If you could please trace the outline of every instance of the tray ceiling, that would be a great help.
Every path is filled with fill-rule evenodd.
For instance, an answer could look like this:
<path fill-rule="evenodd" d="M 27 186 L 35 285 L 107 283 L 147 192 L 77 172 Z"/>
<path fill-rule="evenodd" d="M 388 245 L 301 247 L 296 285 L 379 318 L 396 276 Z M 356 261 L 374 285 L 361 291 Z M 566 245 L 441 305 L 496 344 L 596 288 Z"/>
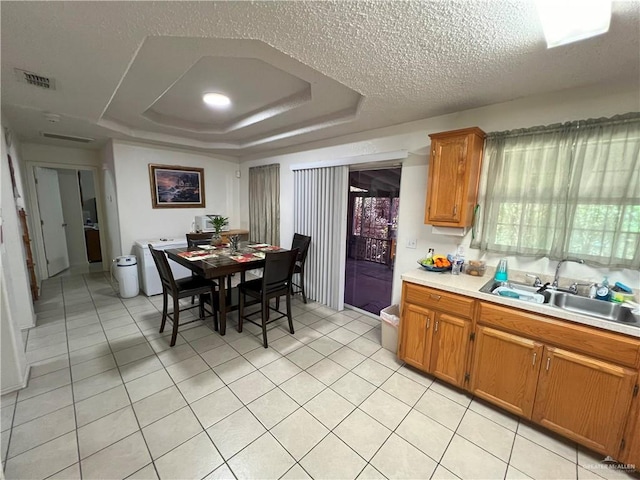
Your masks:
<path fill-rule="evenodd" d="M 279 150 L 303 149 L 305 144 L 537 94 L 596 84 L 638 84 L 640 76 L 640 3 L 614 2 L 610 32 L 579 43 L 547 50 L 533 3 L 516 0 L 351 2 L 331 1 L 208 2 L 1 2 L 2 109 L 16 133 L 22 140 L 72 146 L 68 141 L 43 138 L 41 132 L 97 138 L 84 148 L 98 148 L 109 138 L 146 142 L 242 158 L 271 154 Z M 228 110 L 214 110 L 202 104 L 202 94 L 211 90 L 227 94 L 234 102 Z M 50 79 L 55 90 L 30 85 L 14 69 L 24 70 Z M 58 123 L 43 115 L 48 112 L 60 115 Z"/>

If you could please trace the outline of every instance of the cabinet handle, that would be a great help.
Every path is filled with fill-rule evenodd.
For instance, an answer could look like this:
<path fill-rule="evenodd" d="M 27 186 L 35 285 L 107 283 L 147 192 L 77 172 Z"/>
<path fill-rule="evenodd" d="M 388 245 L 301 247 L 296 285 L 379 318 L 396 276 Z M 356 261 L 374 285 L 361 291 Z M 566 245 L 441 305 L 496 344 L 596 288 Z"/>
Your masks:
<path fill-rule="evenodd" d="M 441 296 L 436 294 L 430 294 L 430 297 L 433 299 L 437 300 L 441 299 Z"/>
<path fill-rule="evenodd" d="M 536 366 L 535 365 L 537 354 L 535 351 L 533 354 L 532 366 Z"/>
<path fill-rule="evenodd" d="M 547 359 L 546 367 L 546 371 L 549 371 L 550 365 L 550 360 L 551 360 L 549 356 Z"/>
<path fill-rule="evenodd" d="M 457 205 L 454 205 L 453 210 L 453 215 L 455 216 L 457 213 Z"/>
<path fill-rule="evenodd" d="M 436 333 L 438 330 L 438 326 L 439 322 L 437 320 L 435 323 L 435 329 L 434 329 Z"/>
<path fill-rule="evenodd" d="M 426 329 L 429 329 L 430 325 L 430 317 L 427 317 Z"/>

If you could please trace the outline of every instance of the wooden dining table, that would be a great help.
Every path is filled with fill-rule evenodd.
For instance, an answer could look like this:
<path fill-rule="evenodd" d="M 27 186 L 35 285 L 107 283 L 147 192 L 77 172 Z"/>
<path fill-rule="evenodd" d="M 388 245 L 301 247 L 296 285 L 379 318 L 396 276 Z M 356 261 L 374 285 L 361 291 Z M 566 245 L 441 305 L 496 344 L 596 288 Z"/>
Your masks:
<path fill-rule="evenodd" d="M 237 251 L 233 253 L 229 247 L 217 247 L 204 250 L 200 247 L 191 247 L 170 249 L 164 250 L 168 258 L 189 269 L 196 274 L 207 279 L 218 279 L 218 306 L 220 317 L 219 333 L 224 336 L 226 332 L 226 313 L 238 308 L 232 290 L 226 284 L 225 280 L 233 274 L 240 273 L 243 282 L 246 271 L 264 267 L 265 261 L 264 256 L 270 251 L 282 251 L 287 249 L 263 244 L 257 244 L 250 242 L 241 242 Z M 212 308 L 216 308 L 213 304 L 214 300 L 212 297 Z"/>

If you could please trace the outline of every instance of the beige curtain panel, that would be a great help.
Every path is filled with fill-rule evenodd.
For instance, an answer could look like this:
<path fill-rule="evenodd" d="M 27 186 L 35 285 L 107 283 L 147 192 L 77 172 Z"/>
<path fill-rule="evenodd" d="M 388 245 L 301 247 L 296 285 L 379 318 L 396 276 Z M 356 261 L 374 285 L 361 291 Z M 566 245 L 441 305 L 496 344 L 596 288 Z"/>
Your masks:
<path fill-rule="evenodd" d="M 273 164 L 264 166 L 254 167 L 249 168 L 249 219 L 250 241 L 280 245 L 280 164 Z"/>
<path fill-rule="evenodd" d="M 607 119 L 592 119 L 542 127 L 489 134 L 485 146 L 485 159 L 488 163 L 484 197 L 481 201 L 480 235 L 473 240 L 471 246 L 485 251 L 539 257 L 545 256 L 557 260 L 568 257 L 582 259 L 591 264 L 613 267 L 640 268 L 640 113 L 632 113 Z"/>

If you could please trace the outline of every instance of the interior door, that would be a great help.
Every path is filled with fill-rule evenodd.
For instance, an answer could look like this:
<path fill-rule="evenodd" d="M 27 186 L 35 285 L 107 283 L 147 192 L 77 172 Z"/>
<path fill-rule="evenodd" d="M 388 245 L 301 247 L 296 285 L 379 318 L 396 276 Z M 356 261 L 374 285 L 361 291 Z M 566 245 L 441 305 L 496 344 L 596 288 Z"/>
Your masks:
<path fill-rule="evenodd" d="M 36 189 L 40 214 L 42 232 L 47 263 L 48 275 L 53 276 L 69 267 L 69 260 L 67 248 L 67 242 L 60 190 L 57 172 L 52 169 L 36 167 Z"/>

